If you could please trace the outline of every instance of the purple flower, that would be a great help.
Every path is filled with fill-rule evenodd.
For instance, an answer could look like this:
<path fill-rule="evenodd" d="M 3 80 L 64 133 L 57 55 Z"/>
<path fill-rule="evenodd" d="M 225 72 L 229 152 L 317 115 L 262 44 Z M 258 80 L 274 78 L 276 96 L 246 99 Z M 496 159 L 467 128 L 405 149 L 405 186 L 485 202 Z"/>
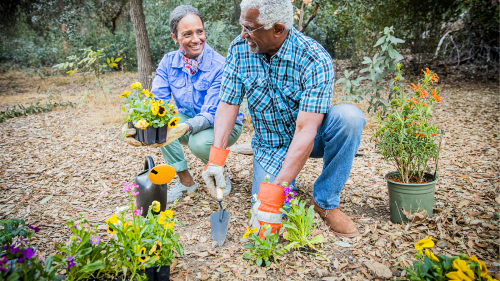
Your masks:
<path fill-rule="evenodd" d="M 139 194 L 139 192 L 131 192 L 130 194 L 133 196 L 135 196 Z"/>
<path fill-rule="evenodd" d="M 14 254 L 21 252 L 21 251 L 20 247 L 14 247 L 11 245 L 10 244 L 11 249 L 11 253 Z"/>
<path fill-rule="evenodd" d="M 22 254 L 23 254 L 23 256 L 27 259 L 31 259 L 35 254 L 35 250 L 32 250 L 34 249 L 28 247 L 28 248 L 25 249 Z"/>
<path fill-rule="evenodd" d="M 22 256 L 18 258 L 16 262 L 19 263 L 23 263 L 24 261 L 24 256 L 23 258 Z"/>
<path fill-rule="evenodd" d="M 75 227 L 73 228 L 78 229 L 77 225 L 76 224 L 72 226 Z"/>
<path fill-rule="evenodd" d="M 129 186 L 127 186 L 123 188 L 122 191 L 127 192 L 131 190 L 131 187 Z"/>
<path fill-rule="evenodd" d="M 10 249 L 8 248 L 12 248 L 12 245 L 6 245 L 2 248 L 5 250 Z"/>
<path fill-rule="evenodd" d="M 70 271 L 70 268 L 74 266 L 75 266 L 74 260 L 74 256 L 69 256 L 68 259 L 67 264 L 68 262 L 68 265 L 67 270 Z"/>
<path fill-rule="evenodd" d="M 123 183 L 121 184 L 125 186 L 129 184 L 127 182 L 123 182 L 125 183 Z"/>
<path fill-rule="evenodd" d="M 91 244 L 95 245 L 100 243 L 100 238 L 97 236 L 93 236 L 95 237 L 91 237 L 90 242 L 91 240 Z"/>
<path fill-rule="evenodd" d="M 288 195 L 288 193 L 289 193 L 293 190 L 289 187 L 285 187 L 284 190 L 283 195 Z"/>
<path fill-rule="evenodd" d="M 0 271 L 3 271 L 4 272 L 8 271 L 8 259 L 5 257 L 0 257 Z"/>
<path fill-rule="evenodd" d="M 138 188 L 139 188 L 139 186 L 135 184 L 132 184 L 133 187 Z"/>
<path fill-rule="evenodd" d="M 36 232 L 39 232 L 41 229 L 38 227 L 29 225 L 28 227 Z"/>

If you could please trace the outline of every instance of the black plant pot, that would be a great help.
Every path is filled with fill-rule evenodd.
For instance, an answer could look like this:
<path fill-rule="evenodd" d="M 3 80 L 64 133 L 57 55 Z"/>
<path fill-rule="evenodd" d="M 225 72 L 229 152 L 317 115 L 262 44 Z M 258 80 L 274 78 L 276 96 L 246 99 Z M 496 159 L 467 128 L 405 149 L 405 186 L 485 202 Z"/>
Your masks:
<path fill-rule="evenodd" d="M 139 128 L 136 128 L 136 134 L 134 138 L 139 141 L 142 142 L 144 142 L 144 132 L 147 131 Z"/>
<path fill-rule="evenodd" d="M 137 208 L 139 209 L 143 208 L 142 214 L 143 218 L 147 216 L 149 206 L 156 200 L 160 203 L 160 211 L 164 211 L 166 209 L 167 199 L 167 192 L 168 188 L 167 184 L 159 185 L 152 183 L 149 178 L 149 171 L 155 167 L 154 161 L 151 156 L 147 156 L 145 163 L 144 170 L 138 174 L 135 181 L 138 186 L 137 190 L 139 193 L 136 197 L 137 204 Z"/>
<path fill-rule="evenodd" d="M 135 128 L 133 122 L 128 122 L 128 128 Z"/>
<path fill-rule="evenodd" d="M 160 266 L 162 267 L 156 266 L 151 266 L 153 267 L 148 267 L 145 269 L 145 273 L 148 279 L 148 281 L 169 281 L 170 273 L 170 266 Z"/>
<path fill-rule="evenodd" d="M 157 138 L 156 142 L 161 144 L 166 142 L 167 135 L 167 131 L 168 127 L 166 124 L 165 126 L 161 127 L 160 126 L 157 130 Z"/>
<path fill-rule="evenodd" d="M 149 126 L 144 130 L 144 140 L 143 142 L 147 144 L 152 144 L 156 143 L 156 141 L 157 129 L 153 127 Z"/>

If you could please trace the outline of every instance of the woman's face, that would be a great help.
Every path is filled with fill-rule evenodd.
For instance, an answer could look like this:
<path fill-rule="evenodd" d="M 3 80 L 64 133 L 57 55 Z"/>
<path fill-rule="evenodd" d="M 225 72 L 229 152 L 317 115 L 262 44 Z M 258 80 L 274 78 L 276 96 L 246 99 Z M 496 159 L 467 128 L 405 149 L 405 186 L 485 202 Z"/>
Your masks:
<path fill-rule="evenodd" d="M 178 24 L 177 29 L 177 35 L 171 33 L 171 36 L 174 41 L 179 44 L 183 51 L 185 56 L 189 58 L 195 58 L 199 56 L 202 52 L 204 47 L 205 41 L 205 33 L 201 19 L 197 15 L 193 14 L 188 14 L 181 19 Z"/>

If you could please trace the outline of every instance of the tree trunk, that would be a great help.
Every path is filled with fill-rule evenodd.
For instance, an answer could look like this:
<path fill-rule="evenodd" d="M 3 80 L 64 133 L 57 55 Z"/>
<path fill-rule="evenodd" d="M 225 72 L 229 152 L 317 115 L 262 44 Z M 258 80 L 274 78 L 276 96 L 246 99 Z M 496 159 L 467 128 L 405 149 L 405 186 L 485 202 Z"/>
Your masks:
<path fill-rule="evenodd" d="M 130 13 L 132 24 L 133 24 L 137 50 L 137 59 L 138 67 L 139 81 L 143 86 L 144 90 L 145 89 L 151 90 L 151 81 L 148 77 L 152 72 L 152 67 L 150 51 L 150 46 L 145 21 L 145 17 L 143 11 L 142 0 L 130 0 Z"/>
<path fill-rule="evenodd" d="M 231 24 L 239 26 L 239 20 L 241 12 L 241 10 L 240 6 L 241 0 L 233 0 L 234 4 L 234 11 L 232 16 L 231 17 Z"/>

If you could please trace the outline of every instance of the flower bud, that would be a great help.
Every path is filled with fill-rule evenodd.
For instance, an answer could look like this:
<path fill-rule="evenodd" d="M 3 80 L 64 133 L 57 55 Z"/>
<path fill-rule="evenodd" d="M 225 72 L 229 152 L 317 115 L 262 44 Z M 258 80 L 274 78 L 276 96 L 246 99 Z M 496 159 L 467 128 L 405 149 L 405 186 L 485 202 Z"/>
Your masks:
<path fill-rule="evenodd" d="M 400 75 L 399 77 L 398 75 L 395 79 L 396 81 L 400 81 L 401 79 Z"/>
<path fill-rule="evenodd" d="M 396 85 L 393 89 L 393 91 L 397 92 L 398 90 L 399 92 L 399 89 Z"/>

